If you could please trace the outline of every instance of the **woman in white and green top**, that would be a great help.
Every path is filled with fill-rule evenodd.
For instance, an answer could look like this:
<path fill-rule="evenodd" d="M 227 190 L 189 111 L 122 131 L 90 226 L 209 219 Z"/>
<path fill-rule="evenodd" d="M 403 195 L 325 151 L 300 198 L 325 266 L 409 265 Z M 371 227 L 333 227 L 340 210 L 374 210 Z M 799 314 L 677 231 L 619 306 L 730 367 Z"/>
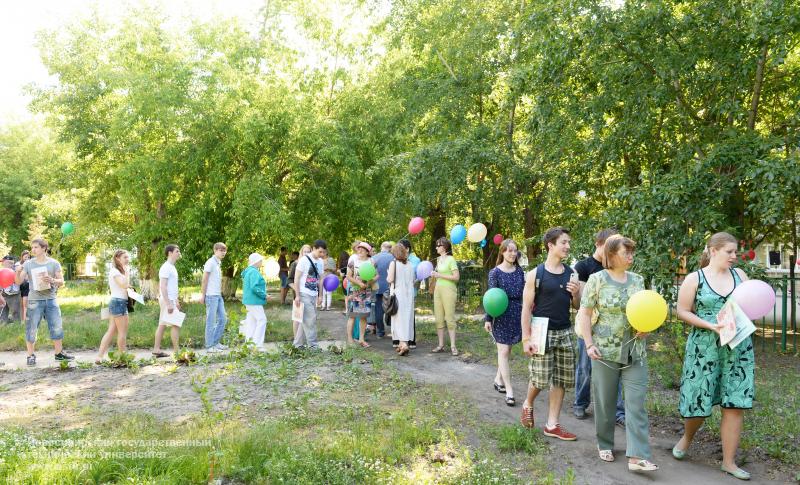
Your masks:
<path fill-rule="evenodd" d="M 595 401 L 595 422 L 599 456 L 602 461 L 614 461 L 613 451 L 616 404 L 620 380 L 624 389 L 628 467 L 632 471 L 656 471 L 658 466 L 649 461 L 651 454 L 649 442 L 649 422 L 645 404 L 648 381 L 648 369 L 645 350 L 645 333 L 636 332 L 628 322 L 625 311 L 628 300 L 634 294 L 644 289 L 643 277 L 627 270 L 632 266 L 635 242 L 620 235 L 613 235 L 606 240 L 603 260 L 604 270 L 590 276 L 584 289 L 576 324 L 585 341 L 587 354 L 592 360 L 592 384 Z M 596 314 L 596 323 L 592 325 L 593 314 Z"/>
<path fill-rule="evenodd" d="M 459 271 L 455 259 L 451 254 L 451 242 L 445 238 L 441 238 L 436 241 L 436 250 L 439 255 L 436 268 L 431 275 L 435 279 L 434 298 L 434 309 L 438 338 L 438 346 L 431 351 L 435 353 L 444 351 L 444 331 L 446 326 L 449 334 L 451 347 L 451 354 L 455 356 L 459 354 L 456 345 L 456 328 L 455 309 L 457 297 L 457 283 L 459 279 Z"/>

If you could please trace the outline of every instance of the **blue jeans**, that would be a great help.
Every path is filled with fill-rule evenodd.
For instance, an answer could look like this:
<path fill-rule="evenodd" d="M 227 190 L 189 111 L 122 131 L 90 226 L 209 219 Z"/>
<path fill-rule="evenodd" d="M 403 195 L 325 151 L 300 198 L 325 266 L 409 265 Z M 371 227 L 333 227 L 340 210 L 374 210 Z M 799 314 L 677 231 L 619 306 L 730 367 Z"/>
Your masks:
<path fill-rule="evenodd" d="M 51 340 L 63 340 L 63 330 L 61 312 L 59 307 L 55 299 L 48 299 L 46 300 L 29 300 L 27 306 L 26 330 L 25 334 L 27 343 L 35 343 L 39 324 L 43 318 L 47 320 Z"/>
<path fill-rule="evenodd" d="M 225 327 L 227 320 L 223 299 L 221 295 L 207 295 L 205 298 L 207 317 L 206 316 L 205 338 L 206 348 L 212 347 L 220 343 Z"/>
<path fill-rule="evenodd" d="M 383 294 L 376 294 L 376 301 L 374 306 L 375 322 L 377 326 L 377 335 L 381 337 L 385 336 L 384 314 L 383 305 Z"/>
<path fill-rule="evenodd" d="M 591 401 L 591 360 L 586 353 L 585 344 L 583 338 L 578 338 L 578 355 L 575 378 L 575 401 L 572 408 L 584 410 L 588 407 Z M 621 382 L 618 389 L 618 396 L 616 406 L 616 419 L 625 418 L 624 402 L 622 392 Z"/>

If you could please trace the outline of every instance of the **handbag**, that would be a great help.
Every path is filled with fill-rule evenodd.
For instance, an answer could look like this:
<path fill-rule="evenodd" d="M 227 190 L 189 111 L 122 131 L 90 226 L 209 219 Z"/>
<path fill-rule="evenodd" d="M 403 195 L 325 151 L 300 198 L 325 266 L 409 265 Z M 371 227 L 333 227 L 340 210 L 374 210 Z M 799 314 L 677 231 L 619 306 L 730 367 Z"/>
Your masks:
<path fill-rule="evenodd" d="M 394 268 L 393 282 L 388 290 L 384 292 L 382 303 L 383 305 L 384 314 L 389 316 L 393 316 L 397 313 L 398 309 L 398 304 L 396 296 L 393 291 L 396 279 L 396 271 L 397 261 L 395 261 Z"/>

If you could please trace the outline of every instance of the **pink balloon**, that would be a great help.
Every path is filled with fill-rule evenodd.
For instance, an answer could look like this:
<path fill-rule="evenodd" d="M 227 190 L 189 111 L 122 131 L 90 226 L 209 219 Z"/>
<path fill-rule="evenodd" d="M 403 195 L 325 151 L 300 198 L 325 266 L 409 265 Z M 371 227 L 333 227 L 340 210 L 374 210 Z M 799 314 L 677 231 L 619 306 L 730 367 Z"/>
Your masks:
<path fill-rule="evenodd" d="M 16 277 L 15 273 L 12 269 L 8 268 L 2 268 L 0 271 L 0 287 L 6 288 L 14 284 Z"/>
<path fill-rule="evenodd" d="M 497 234 L 493 237 L 493 241 L 495 245 L 499 245 L 501 244 L 503 240 L 503 236 L 501 234 Z"/>
<path fill-rule="evenodd" d="M 735 302 L 739 305 L 746 315 L 752 320 L 760 319 L 772 311 L 775 305 L 776 298 L 774 289 L 764 281 L 756 280 L 748 280 L 736 287 L 731 296 Z"/>
<path fill-rule="evenodd" d="M 414 235 L 418 234 L 424 230 L 425 224 L 424 219 L 420 217 L 415 217 L 410 220 L 408 227 L 408 230 L 410 234 Z"/>

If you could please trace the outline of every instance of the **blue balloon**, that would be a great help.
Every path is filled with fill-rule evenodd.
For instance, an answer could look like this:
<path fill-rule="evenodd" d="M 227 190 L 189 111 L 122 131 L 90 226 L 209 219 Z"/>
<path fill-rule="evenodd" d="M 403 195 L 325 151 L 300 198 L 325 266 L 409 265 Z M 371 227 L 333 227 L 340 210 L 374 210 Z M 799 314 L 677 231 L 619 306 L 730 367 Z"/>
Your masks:
<path fill-rule="evenodd" d="M 467 230 L 464 226 L 459 224 L 453 227 L 450 232 L 450 238 L 452 244 L 459 244 L 464 241 L 467 235 Z"/>
<path fill-rule="evenodd" d="M 483 248 L 487 245 L 487 241 L 488 240 L 484 239 L 480 242 L 480 247 Z"/>
<path fill-rule="evenodd" d="M 408 261 L 411 263 L 413 271 L 414 271 L 416 275 L 416 270 L 421 261 L 419 257 L 413 253 L 408 257 Z"/>

